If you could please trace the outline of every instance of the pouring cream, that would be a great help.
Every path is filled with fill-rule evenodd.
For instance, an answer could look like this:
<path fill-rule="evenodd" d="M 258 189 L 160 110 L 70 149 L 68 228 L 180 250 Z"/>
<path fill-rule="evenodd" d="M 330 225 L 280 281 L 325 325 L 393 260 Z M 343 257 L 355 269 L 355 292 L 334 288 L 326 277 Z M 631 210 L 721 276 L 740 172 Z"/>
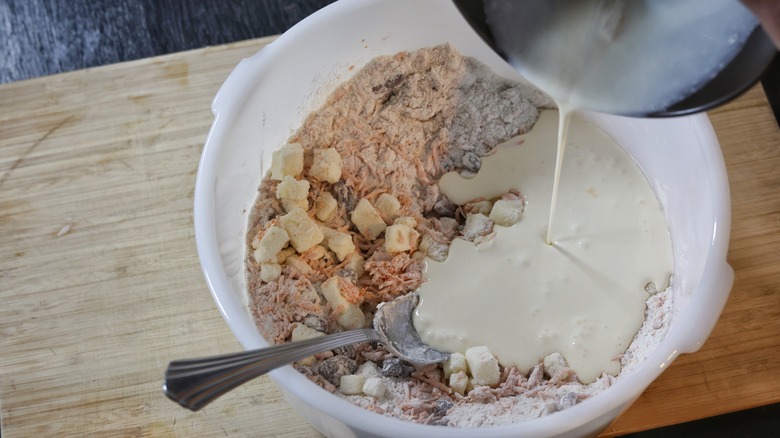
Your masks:
<path fill-rule="evenodd" d="M 510 64 L 532 83 L 558 101 L 574 107 L 615 114 L 640 116 L 662 111 L 691 95 L 716 76 L 739 52 L 758 22 L 751 12 L 737 0 L 545 0 L 526 2 L 506 0 L 485 1 L 485 11 L 496 45 Z"/>
<path fill-rule="evenodd" d="M 491 26 L 498 45 L 515 68 L 558 102 L 561 119 L 546 111 L 521 144 L 503 144 L 493 157 L 485 158 L 479 174 L 471 181 L 449 174 L 440 182 L 441 191 L 458 204 L 480 197 L 495 197 L 513 188 L 526 195 L 525 217 L 514 227 L 495 226 L 495 237 L 482 247 L 456 238 L 444 263 L 428 262 L 427 281 L 420 289 L 421 302 L 415 314 L 415 325 L 426 343 L 445 351 L 463 351 L 473 345 L 487 345 L 503 366 L 515 366 L 525 373 L 551 353 L 560 352 L 582 382 L 592 382 L 603 372 L 618 374 L 620 363 L 614 359 L 626 349 L 644 320 L 645 284 L 654 284 L 649 290 L 666 288 L 673 267 L 669 234 L 657 200 L 637 165 L 609 138 L 579 118 L 573 117 L 571 142 L 567 141 L 571 115 L 580 107 L 618 114 L 652 114 L 692 94 L 731 61 L 757 23 L 746 9 L 732 0 L 714 0 L 703 10 L 696 0 L 622 2 L 613 0 L 583 0 L 562 5 L 535 2 L 542 19 L 526 14 L 532 38 L 518 41 L 512 32 L 527 26 L 513 22 L 513 26 Z M 485 7 L 489 21 L 514 20 L 516 14 L 506 13 L 502 8 L 525 7 L 513 2 L 492 2 Z"/>

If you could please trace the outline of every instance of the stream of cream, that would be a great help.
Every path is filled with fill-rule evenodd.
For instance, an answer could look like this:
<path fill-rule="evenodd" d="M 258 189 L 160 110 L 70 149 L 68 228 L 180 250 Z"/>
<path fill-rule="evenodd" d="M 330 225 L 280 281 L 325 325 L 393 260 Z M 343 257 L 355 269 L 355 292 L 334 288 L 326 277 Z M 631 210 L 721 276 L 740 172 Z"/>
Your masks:
<path fill-rule="evenodd" d="M 558 103 L 559 111 L 559 116 L 557 140 L 557 149 L 553 184 L 548 225 L 545 241 L 548 245 L 553 245 L 553 225 L 559 189 L 560 179 L 568 133 L 568 129 L 573 109 L 564 104 Z"/>

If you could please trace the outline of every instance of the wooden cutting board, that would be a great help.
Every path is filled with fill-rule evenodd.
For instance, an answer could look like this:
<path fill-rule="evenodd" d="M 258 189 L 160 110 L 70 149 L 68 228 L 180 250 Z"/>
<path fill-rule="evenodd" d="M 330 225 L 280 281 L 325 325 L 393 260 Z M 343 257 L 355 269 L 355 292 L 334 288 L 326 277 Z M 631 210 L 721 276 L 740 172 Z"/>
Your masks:
<path fill-rule="evenodd" d="M 261 39 L 54 76 L 0 86 L 0 340 L 0 416 L 3 437 L 109 435 L 150 436 L 317 436 L 316 432 L 294 413 L 267 378 L 259 379 L 231 393 L 198 413 L 191 413 L 168 401 L 161 392 L 162 372 L 171 359 L 231 352 L 240 348 L 217 311 L 201 274 L 194 244 L 192 217 L 193 188 L 199 155 L 211 121 L 210 101 L 237 61 L 258 51 L 272 39 Z M 734 201 L 730 262 L 736 270 L 736 282 L 724 314 L 702 351 L 680 357 L 604 435 L 613 436 L 780 401 L 780 134 L 759 87 L 710 115 L 726 156 Z"/>

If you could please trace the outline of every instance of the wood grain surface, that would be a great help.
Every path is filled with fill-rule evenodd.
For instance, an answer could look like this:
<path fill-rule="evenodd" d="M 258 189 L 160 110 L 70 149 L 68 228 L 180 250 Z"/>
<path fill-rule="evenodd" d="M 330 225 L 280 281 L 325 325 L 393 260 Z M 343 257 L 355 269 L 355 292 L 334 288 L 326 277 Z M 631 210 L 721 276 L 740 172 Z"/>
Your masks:
<path fill-rule="evenodd" d="M 192 221 L 193 188 L 199 155 L 212 118 L 210 102 L 222 81 L 241 58 L 250 56 L 271 40 L 262 39 L 80 71 L 0 86 L 0 336 L 0 419 L 3 437 L 110 435 L 139 436 L 319 436 L 290 408 L 267 378 L 260 378 L 228 394 L 199 413 L 190 413 L 165 398 L 161 391 L 162 372 L 171 359 L 231 352 L 240 348 L 220 316 L 203 280 L 195 249 Z M 780 135 L 759 87 L 711 115 L 729 167 L 733 202 L 732 244 L 729 259 L 736 271 L 736 283 L 722 318 L 702 351 L 680 357 L 604 435 L 613 436 L 780 401 L 780 195 Z"/>
<path fill-rule="evenodd" d="M 608 430 L 605 435 L 614 435 L 688 421 L 714 415 L 780 402 L 780 132 L 761 88 L 755 87 L 743 96 L 727 105 L 708 113 L 723 151 L 729 177 L 732 205 L 732 226 L 728 260 L 735 271 L 736 278 L 729 300 L 709 339 L 697 353 L 680 356 Z"/>

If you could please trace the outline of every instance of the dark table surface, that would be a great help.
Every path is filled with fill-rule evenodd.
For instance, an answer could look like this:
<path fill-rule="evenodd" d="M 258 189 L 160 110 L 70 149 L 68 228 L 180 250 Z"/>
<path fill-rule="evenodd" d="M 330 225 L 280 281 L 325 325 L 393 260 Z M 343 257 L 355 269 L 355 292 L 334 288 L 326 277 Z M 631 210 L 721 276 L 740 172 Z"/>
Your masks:
<path fill-rule="evenodd" d="M 91 67 L 282 33 L 308 15 L 329 4 L 331 0 L 28 0 L 0 0 L 0 84 Z M 635 438 L 684 437 L 780 437 L 780 405 L 773 405 L 630 435 Z M 776 116 L 780 113 L 780 62 L 776 59 L 775 64 L 765 76 L 762 82 Z"/>

